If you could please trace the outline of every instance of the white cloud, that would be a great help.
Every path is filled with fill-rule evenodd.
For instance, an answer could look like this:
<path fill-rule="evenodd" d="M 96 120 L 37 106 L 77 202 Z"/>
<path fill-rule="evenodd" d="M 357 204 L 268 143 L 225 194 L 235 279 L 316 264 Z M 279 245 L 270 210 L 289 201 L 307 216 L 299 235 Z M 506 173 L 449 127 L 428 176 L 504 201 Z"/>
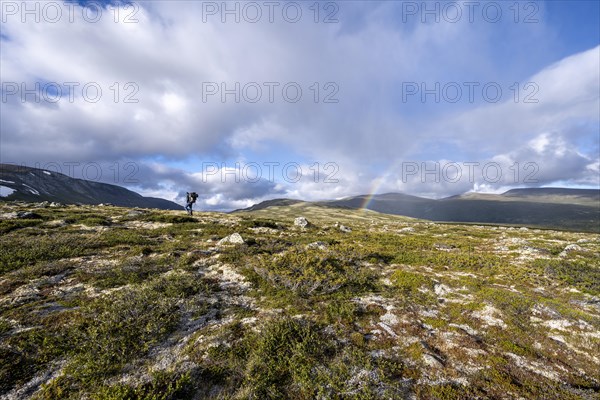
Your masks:
<path fill-rule="evenodd" d="M 509 92 L 509 99 L 497 104 L 489 104 L 464 112 L 457 116 L 442 120 L 433 127 L 444 138 L 455 138 L 462 143 L 465 149 L 473 149 L 472 153 L 484 151 L 493 152 L 506 151 L 515 146 L 532 139 L 543 140 L 543 133 L 551 130 L 560 131 L 570 130 L 585 121 L 592 122 L 592 131 L 583 131 L 579 134 L 590 136 L 598 134 L 600 99 L 600 45 L 585 52 L 568 57 L 548 67 L 519 83 L 521 88 L 516 102 L 514 96 L 515 90 Z M 528 90 L 523 90 L 524 85 L 532 83 Z M 537 102 L 531 103 L 524 102 L 530 94 L 529 100 Z"/>
<path fill-rule="evenodd" d="M 92 24 L 83 20 L 80 6 L 75 6 L 75 23 L 62 18 L 57 24 L 25 22 L 13 18 L 3 25 L 2 54 L 2 82 L 24 83 L 30 88 L 37 82 L 78 82 L 73 103 L 66 92 L 58 103 L 22 101 L 18 93 L 2 103 L 0 159 L 16 163 L 132 160 L 140 165 L 140 192 L 179 200 L 186 187 L 201 187 L 203 205 L 209 208 L 233 208 L 270 197 L 333 198 L 379 190 L 442 196 L 468 190 L 494 190 L 507 184 L 506 177 L 497 183 L 465 179 L 454 182 L 422 182 L 421 177 L 402 178 L 402 162 L 497 162 L 507 169 L 515 163 L 538 163 L 540 182 L 566 181 L 576 184 L 598 182 L 598 117 L 600 84 L 599 47 L 548 64 L 557 58 L 547 25 L 466 23 L 402 24 L 401 2 L 340 2 L 339 24 L 315 24 L 307 7 L 307 17 L 293 25 L 278 18 L 276 23 L 221 23 L 218 16 L 202 23 L 202 2 L 177 2 L 158 1 L 140 3 L 136 23 L 115 23 L 110 16 Z M 165 165 L 193 158 L 217 160 L 267 161 L 289 157 L 310 172 L 311 160 L 337 163 L 339 183 L 314 182 L 306 176 L 296 184 L 284 181 L 225 182 Z M 404 103 L 401 94 L 402 82 L 444 83 L 454 81 L 500 82 L 505 92 L 502 102 L 467 104 Z M 207 82 L 234 88 L 239 81 L 241 101 L 235 102 L 235 94 L 206 96 Z M 284 100 L 281 89 L 290 81 L 302 87 L 302 99 L 295 104 Z M 84 100 L 82 89 L 87 82 L 101 87 L 103 97 L 96 103 Z M 262 99 L 256 103 L 247 101 L 244 85 L 254 82 L 262 89 Z M 521 101 L 534 90 L 523 87 L 528 82 L 536 83 L 538 104 Z M 519 102 L 514 102 L 510 87 L 515 80 L 520 82 Z M 509 50 L 500 50 L 494 37 L 504 36 Z M 277 82 L 272 103 L 269 99 L 268 82 Z M 340 101 L 336 103 L 323 103 L 328 95 Z M 112 16 L 115 8 L 108 8 L 104 14 Z M 130 11 L 119 9 L 122 16 Z"/>

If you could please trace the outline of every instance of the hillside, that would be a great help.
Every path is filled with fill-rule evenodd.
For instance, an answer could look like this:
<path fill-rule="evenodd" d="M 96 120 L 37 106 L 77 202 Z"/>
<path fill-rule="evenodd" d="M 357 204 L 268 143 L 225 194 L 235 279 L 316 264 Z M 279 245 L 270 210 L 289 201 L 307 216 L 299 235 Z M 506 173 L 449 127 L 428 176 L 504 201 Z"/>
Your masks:
<path fill-rule="evenodd" d="M 42 201 L 55 202 L 67 204 L 90 204 L 94 205 L 108 203 L 118 206 L 167 209 L 165 210 L 180 210 L 184 208 L 173 202 L 161 198 L 144 197 L 120 186 L 73 178 L 56 172 L 22 166 L 7 164 L 0 164 L 0 186 L 5 188 L 9 195 L 0 197 L 0 200 L 17 200 L 38 202 Z"/>
<path fill-rule="evenodd" d="M 515 189 L 500 195 L 472 193 L 436 200 L 397 193 L 380 194 L 372 196 L 361 195 L 330 201 L 317 202 L 318 205 L 355 209 L 367 208 L 378 212 L 405 216 L 433 221 L 517 225 L 545 228 L 595 232 L 600 234 L 600 191 L 596 190 L 553 188 L 542 188 L 538 189 Z M 262 203 L 253 207 L 260 210 L 271 205 Z"/>
<path fill-rule="evenodd" d="M 501 194 L 489 194 L 469 192 L 458 196 L 454 196 L 447 199 L 462 199 L 483 200 L 506 201 L 527 201 L 539 203 L 548 203 L 575 204 L 596 207 L 600 207 L 600 190 L 588 189 L 547 188 L 526 188 L 522 189 L 513 189 Z"/>
<path fill-rule="evenodd" d="M 304 203 L 227 214 L 197 212 L 192 218 L 183 212 L 88 206 L 48 207 L 42 203 L 1 202 L 0 209 L 0 395 L 2 399 L 226 399 L 322 399 L 345 398 L 378 399 L 566 399 L 594 399 L 600 394 L 600 235 L 588 233 L 491 226 L 440 224 L 370 211 L 333 208 Z"/>
<path fill-rule="evenodd" d="M 581 201 L 590 202 L 591 204 L 598 205 L 600 201 L 600 190 L 596 189 L 572 189 L 547 187 L 549 188 L 530 188 L 512 189 L 502 194 L 503 197 L 539 198 L 556 199 L 565 198 L 580 199 Z"/>

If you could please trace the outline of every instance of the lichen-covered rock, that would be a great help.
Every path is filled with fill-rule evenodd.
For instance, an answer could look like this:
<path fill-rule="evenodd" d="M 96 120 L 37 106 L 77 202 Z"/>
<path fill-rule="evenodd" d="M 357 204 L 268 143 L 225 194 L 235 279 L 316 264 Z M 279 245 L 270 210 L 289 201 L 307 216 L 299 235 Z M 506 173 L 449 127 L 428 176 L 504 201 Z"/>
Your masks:
<path fill-rule="evenodd" d="M 576 244 L 568 244 L 564 249 L 565 252 L 581 251 L 582 249 L 582 247 Z"/>
<path fill-rule="evenodd" d="M 304 217 L 296 217 L 294 221 L 294 225 L 303 228 L 307 227 L 309 224 L 308 220 Z"/>
<path fill-rule="evenodd" d="M 232 244 L 241 244 L 245 243 L 244 239 L 242 237 L 239 233 L 234 233 L 222 239 L 217 242 L 217 245 Z"/>
<path fill-rule="evenodd" d="M 306 247 L 310 249 L 326 250 L 327 248 L 327 243 L 326 243 L 322 241 L 319 241 L 308 244 Z"/>
<path fill-rule="evenodd" d="M 339 228 L 340 231 L 343 232 L 348 233 L 352 232 L 352 229 L 343 225 L 340 225 Z"/>

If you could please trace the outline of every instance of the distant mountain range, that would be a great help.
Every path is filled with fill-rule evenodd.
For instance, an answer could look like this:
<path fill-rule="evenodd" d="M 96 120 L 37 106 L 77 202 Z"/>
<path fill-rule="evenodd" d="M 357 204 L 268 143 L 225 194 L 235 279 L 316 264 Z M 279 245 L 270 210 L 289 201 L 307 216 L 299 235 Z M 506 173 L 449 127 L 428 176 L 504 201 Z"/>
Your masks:
<path fill-rule="evenodd" d="M 160 198 L 146 197 L 117 185 L 108 184 L 73 178 L 56 172 L 22 166 L 7 164 L 0 164 L 0 187 L 2 195 L 1 200 L 19 200 L 33 202 L 47 201 L 68 204 L 93 204 L 109 203 L 116 206 L 150 208 L 170 210 L 183 210 L 182 205 Z"/>
<path fill-rule="evenodd" d="M 397 193 L 380 194 L 371 196 L 363 195 L 344 198 L 339 200 L 316 202 L 312 204 L 328 207 L 355 209 L 363 208 L 384 213 L 442 222 L 482 223 L 520 225 L 600 232 L 600 190 L 588 189 L 544 188 L 529 188 L 525 189 L 514 189 L 501 194 L 467 193 L 437 200 Z M 275 206 L 285 206 L 297 203 L 300 200 L 276 199 L 260 203 L 245 210 L 252 211 Z"/>
<path fill-rule="evenodd" d="M 265 201 L 240 211 L 253 211 L 273 207 L 287 207 L 304 203 L 322 207 L 349 209 L 366 209 L 383 213 L 441 222 L 483 223 L 534 226 L 541 227 L 600 232 L 600 190 L 588 189 L 545 188 L 512 189 L 502 194 L 467 193 L 437 200 L 397 193 L 353 196 L 337 200 L 315 202 L 311 203 L 293 199 L 276 199 Z M 183 210 L 182 205 L 163 199 L 143 196 L 120 186 L 72 178 L 52 171 L 8 164 L 0 164 L 0 200 L 19 200 L 33 202 L 47 201 L 68 204 L 94 204 L 109 203 L 117 206 Z"/>

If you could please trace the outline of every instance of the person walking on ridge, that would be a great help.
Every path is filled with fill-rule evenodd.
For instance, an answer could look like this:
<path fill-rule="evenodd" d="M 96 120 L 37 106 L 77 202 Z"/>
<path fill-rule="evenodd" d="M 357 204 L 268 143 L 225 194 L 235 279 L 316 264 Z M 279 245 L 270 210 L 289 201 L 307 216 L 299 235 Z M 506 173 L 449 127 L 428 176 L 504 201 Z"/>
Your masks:
<path fill-rule="evenodd" d="M 194 203 L 195 203 L 198 196 L 199 195 L 195 192 L 191 192 L 193 193 L 186 192 L 186 206 L 185 208 L 189 215 L 193 215 L 193 213 L 192 208 Z"/>

